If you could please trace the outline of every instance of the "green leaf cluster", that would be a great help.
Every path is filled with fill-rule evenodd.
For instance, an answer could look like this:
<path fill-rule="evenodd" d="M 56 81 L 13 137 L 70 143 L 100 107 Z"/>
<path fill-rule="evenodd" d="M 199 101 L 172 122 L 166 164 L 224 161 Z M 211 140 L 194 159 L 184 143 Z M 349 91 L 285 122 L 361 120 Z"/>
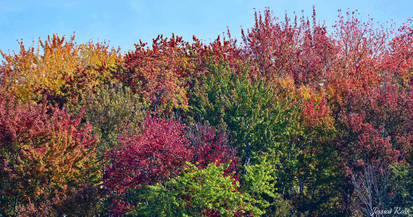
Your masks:
<path fill-rule="evenodd" d="M 139 189 L 137 193 L 140 197 L 145 198 L 145 201 L 137 205 L 136 209 L 129 213 L 130 215 L 141 216 L 207 216 L 208 212 L 216 213 L 220 216 L 234 216 L 235 212 L 245 213 L 247 212 L 253 215 L 260 215 L 264 213 L 253 204 L 257 201 L 247 193 L 238 192 L 239 184 L 232 176 L 224 176 L 224 171 L 228 166 L 228 164 L 222 164 L 218 166 L 214 163 L 209 164 L 205 169 L 200 169 L 191 163 L 187 163 L 187 167 L 181 176 L 172 179 L 165 183 L 147 187 L 145 190 Z"/>
<path fill-rule="evenodd" d="M 290 116 L 291 104 L 291 100 L 279 101 L 274 88 L 267 85 L 265 81 L 261 79 L 251 79 L 248 73 L 250 69 L 246 66 L 238 72 L 234 72 L 227 64 L 216 64 L 208 66 L 210 73 L 201 77 L 195 85 L 190 98 L 190 110 L 187 115 L 188 122 L 207 122 L 218 129 L 223 129 L 228 130 L 232 146 L 238 150 L 238 154 L 244 163 L 251 160 L 256 156 L 274 146 L 279 144 L 280 140 L 288 129 Z"/>

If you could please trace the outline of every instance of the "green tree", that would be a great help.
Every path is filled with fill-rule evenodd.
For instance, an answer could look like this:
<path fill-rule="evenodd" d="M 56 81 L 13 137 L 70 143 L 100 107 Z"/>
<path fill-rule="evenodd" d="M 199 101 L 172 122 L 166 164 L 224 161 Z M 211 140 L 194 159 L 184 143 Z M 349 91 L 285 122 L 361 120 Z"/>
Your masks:
<path fill-rule="evenodd" d="M 245 165 L 255 156 L 277 143 L 280 136 L 286 131 L 286 127 L 288 123 L 290 102 L 287 98 L 284 102 L 277 100 L 276 93 L 273 87 L 266 84 L 264 80 L 258 79 L 250 80 L 248 73 L 248 66 L 242 68 L 240 72 L 235 72 L 226 64 L 214 64 L 209 66 L 209 73 L 201 78 L 196 83 L 189 99 L 190 110 L 187 114 L 187 121 L 192 122 L 207 122 L 218 129 L 224 129 L 229 132 L 230 144 L 237 149 L 238 154 Z"/>
<path fill-rule="evenodd" d="M 237 213 L 248 213 L 254 215 L 261 215 L 263 212 L 252 204 L 256 201 L 247 193 L 238 192 L 239 184 L 233 177 L 224 175 L 225 171 L 229 164 L 221 164 L 218 166 L 214 163 L 209 164 L 205 169 L 200 169 L 191 163 L 187 163 L 187 167 L 181 176 L 174 178 L 163 184 L 158 184 L 147 188 L 144 193 L 140 190 L 140 196 L 147 199 L 147 203 L 136 204 L 136 209 L 128 214 L 140 216 L 233 216 Z"/>
<path fill-rule="evenodd" d="M 92 125 L 96 134 L 100 136 L 101 140 L 99 147 L 100 154 L 105 150 L 116 148 L 118 141 L 118 134 L 126 130 L 136 129 L 145 116 L 144 108 L 145 104 L 141 98 L 132 92 L 129 88 L 118 83 L 107 85 L 102 85 L 92 89 L 89 89 L 82 94 L 80 102 L 76 104 L 68 104 L 72 111 L 77 111 L 81 108 L 83 108 L 85 113 L 84 119 Z"/>

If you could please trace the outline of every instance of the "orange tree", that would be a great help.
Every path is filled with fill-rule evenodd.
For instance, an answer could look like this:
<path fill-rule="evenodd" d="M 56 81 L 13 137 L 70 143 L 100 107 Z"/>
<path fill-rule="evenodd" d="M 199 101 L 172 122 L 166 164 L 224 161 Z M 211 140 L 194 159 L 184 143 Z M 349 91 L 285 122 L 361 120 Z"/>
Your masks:
<path fill-rule="evenodd" d="M 33 47 L 27 49 L 21 41 L 19 53 L 9 54 L 1 53 L 5 60 L 1 67 L 2 73 L 1 80 L 2 86 L 6 89 L 8 94 L 15 96 L 22 102 L 42 102 L 44 99 L 51 103 L 61 106 L 67 102 L 76 101 L 79 94 L 88 87 L 91 88 L 104 83 L 108 83 L 113 80 L 111 72 L 116 69 L 120 62 L 120 57 L 119 50 L 110 49 L 108 45 L 104 43 L 96 43 L 90 42 L 83 44 L 76 44 L 74 35 L 69 39 L 55 35 L 49 37 L 44 41 L 39 39 L 39 45 L 37 49 Z"/>
<path fill-rule="evenodd" d="M 30 104 L 22 105 L 9 100 L 0 99 L 0 153 L 1 161 L 0 168 L 1 180 L 0 189 L 2 196 L 1 210 L 3 215 L 36 215 L 40 216 L 75 215 L 92 215 L 99 197 L 99 187 L 101 174 L 98 170 L 98 163 L 96 159 L 95 148 L 98 141 L 91 133 L 92 129 L 90 125 L 79 127 L 82 114 L 72 117 L 66 110 L 44 105 L 36 105 Z"/>

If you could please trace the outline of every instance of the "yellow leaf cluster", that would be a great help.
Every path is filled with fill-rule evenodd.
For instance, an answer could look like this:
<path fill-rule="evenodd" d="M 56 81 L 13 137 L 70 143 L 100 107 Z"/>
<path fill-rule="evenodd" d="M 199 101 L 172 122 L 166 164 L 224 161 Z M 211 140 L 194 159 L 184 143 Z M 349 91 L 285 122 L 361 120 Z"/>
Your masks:
<path fill-rule="evenodd" d="M 57 96 L 61 96 L 68 95 L 67 91 L 73 85 L 73 81 L 83 81 L 78 77 L 83 77 L 87 80 L 86 87 L 99 84 L 105 80 L 113 79 L 109 71 L 115 67 L 120 61 L 120 50 L 110 49 L 106 43 L 96 43 L 90 42 L 79 45 L 75 43 L 75 36 L 72 36 L 68 39 L 55 35 L 49 37 L 44 41 L 39 38 L 39 44 L 37 50 L 33 48 L 26 48 L 21 40 L 20 51 L 8 55 L 0 51 L 5 60 L 2 66 L 3 75 L 2 80 L 4 87 L 19 99 L 24 102 L 38 102 L 43 100 L 45 94 Z"/>

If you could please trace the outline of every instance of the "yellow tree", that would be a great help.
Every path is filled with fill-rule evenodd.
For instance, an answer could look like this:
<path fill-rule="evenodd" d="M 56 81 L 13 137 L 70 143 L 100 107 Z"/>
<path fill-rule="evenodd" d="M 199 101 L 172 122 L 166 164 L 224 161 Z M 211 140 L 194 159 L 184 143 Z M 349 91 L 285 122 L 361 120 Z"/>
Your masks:
<path fill-rule="evenodd" d="M 1 51 L 0 52 L 5 60 L 0 67 L 3 75 L 0 79 L 3 86 L 7 91 L 8 94 L 16 96 L 21 102 L 39 102 L 45 100 L 49 100 L 53 103 L 58 103 L 61 105 L 66 102 L 74 99 L 78 96 L 78 92 L 90 87 L 104 83 L 112 80 L 111 71 L 115 69 L 120 62 L 120 55 L 119 50 L 109 48 L 108 43 L 95 43 L 91 41 L 83 44 L 76 44 L 74 35 L 69 39 L 56 35 L 48 37 L 45 41 L 39 39 L 39 45 L 37 49 L 33 47 L 29 48 L 25 47 L 22 41 L 19 42 L 20 48 L 19 53 L 7 54 Z"/>

